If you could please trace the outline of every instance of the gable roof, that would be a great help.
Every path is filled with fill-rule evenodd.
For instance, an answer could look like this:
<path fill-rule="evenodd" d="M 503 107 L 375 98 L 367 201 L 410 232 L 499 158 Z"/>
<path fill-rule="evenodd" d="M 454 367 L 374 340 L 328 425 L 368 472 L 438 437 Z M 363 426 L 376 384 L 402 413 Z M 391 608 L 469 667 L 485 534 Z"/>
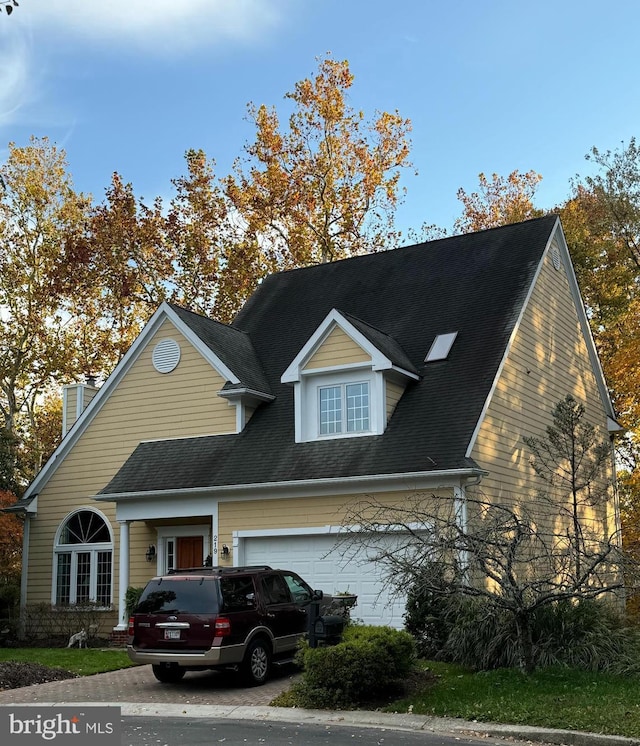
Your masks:
<path fill-rule="evenodd" d="M 399 370 L 406 376 L 417 379 L 418 377 L 416 368 L 397 342 L 390 336 L 349 314 L 332 309 L 317 327 L 290 364 L 281 376 L 281 382 L 290 383 L 299 380 L 301 370 L 333 329 L 337 327 L 341 329 L 372 358 L 373 370 L 386 370 L 393 368 Z"/>
<path fill-rule="evenodd" d="M 215 370 L 226 380 L 229 387 L 256 392 L 263 400 L 271 400 L 273 397 L 250 339 L 244 332 L 211 319 L 193 313 L 173 304 L 164 301 L 156 311 L 116 368 L 69 431 L 40 472 L 29 486 L 24 495 L 12 508 L 16 512 L 35 512 L 37 494 L 62 462 L 112 392 L 137 359 L 147 343 L 167 319 L 171 321 L 179 332 L 197 349 Z"/>
<path fill-rule="evenodd" d="M 277 274 L 265 279 L 231 325 L 247 334 L 275 400 L 258 408 L 243 433 L 140 444 L 112 481 L 99 493 L 103 497 L 169 490 L 208 488 L 249 484 L 277 484 L 299 481 L 472 470 L 480 468 L 466 455 L 539 269 L 553 237 L 562 233 L 556 216 L 548 216 L 518 224 Z M 376 345 L 401 351 L 421 379 L 408 385 L 383 435 L 295 443 L 293 389 L 280 378 L 332 309 L 336 309 Z M 425 357 L 436 335 L 457 330 L 456 341 L 446 359 L 425 364 Z"/>

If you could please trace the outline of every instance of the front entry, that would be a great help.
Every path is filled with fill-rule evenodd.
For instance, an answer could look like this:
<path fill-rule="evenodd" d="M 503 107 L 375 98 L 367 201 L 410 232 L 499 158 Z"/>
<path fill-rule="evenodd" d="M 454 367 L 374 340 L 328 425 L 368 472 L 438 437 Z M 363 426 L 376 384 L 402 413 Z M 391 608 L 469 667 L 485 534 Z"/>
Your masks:
<path fill-rule="evenodd" d="M 176 568 L 202 567 L 203 563 L 203 536 L 185 536 L 183 537 L 177 537 L 177 555 Z"/>

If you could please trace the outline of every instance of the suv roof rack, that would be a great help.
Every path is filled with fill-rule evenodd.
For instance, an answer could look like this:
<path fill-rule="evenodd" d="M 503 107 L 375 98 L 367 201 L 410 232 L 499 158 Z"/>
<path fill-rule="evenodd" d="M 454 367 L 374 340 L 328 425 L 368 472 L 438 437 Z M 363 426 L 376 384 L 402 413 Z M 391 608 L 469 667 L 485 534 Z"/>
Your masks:
<path fill-rule="evenodd" d="M 237 567 L 209 566 L 181 568 L 172 569 L 168 571 L 168 575 L 185 574 L 228 574 L 239 573 L 249 571 L 269 571 L 273 569 L 267 565 L 250 565 Z"/>

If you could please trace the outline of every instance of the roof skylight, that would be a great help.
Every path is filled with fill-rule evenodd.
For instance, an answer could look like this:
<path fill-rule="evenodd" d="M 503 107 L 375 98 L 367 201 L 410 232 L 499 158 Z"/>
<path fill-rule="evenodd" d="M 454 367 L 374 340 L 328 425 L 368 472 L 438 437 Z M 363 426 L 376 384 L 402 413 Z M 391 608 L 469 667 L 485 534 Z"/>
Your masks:
<path fill-rule="evenodd" d="M 450 333 L 442 334 L 436 336 L 426 357 L 424 362 L 431 362 L 446 359 L 457 336 L 458 331 Z"/>

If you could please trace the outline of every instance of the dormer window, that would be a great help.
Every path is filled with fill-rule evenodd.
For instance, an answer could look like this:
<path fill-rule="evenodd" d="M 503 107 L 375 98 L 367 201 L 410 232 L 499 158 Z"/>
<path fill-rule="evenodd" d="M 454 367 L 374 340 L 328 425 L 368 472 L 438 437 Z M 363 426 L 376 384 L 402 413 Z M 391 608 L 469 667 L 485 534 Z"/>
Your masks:
<path fill-rule="evenodd" d="M 345 433 L 361 433 L 370 431 L 370 405 L 369 384 L 368 380 L 355 383 L 319 387 L 319 435 L 324 436 Z"/>
<path fill-rule="evenodd" d="M 294 389 L 295 434 L 296 442 L 365 436 L 382 435 L 407 382 L 418 379 L 417 372 L 397 342 L 382 331 L 333 309 L 325 318 L 281 376 L 282 382 L 292 384 Z"/>

